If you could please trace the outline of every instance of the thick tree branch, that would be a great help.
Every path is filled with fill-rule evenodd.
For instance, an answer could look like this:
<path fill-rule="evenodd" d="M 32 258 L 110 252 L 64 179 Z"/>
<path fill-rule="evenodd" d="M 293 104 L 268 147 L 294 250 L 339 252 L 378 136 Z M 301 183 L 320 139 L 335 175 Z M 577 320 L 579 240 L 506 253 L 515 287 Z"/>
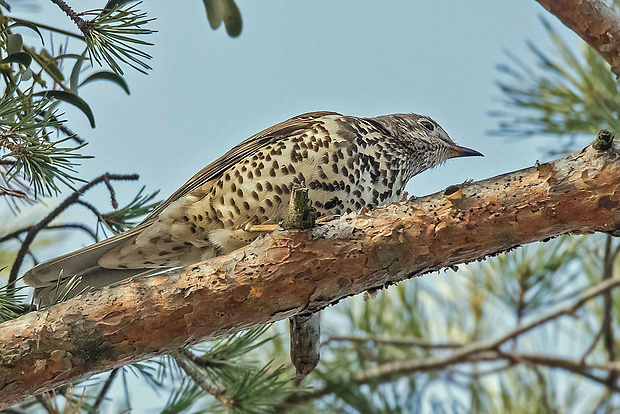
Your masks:
<path fill-rule="evenodd" d="M 613 73 L 620 77 L 620 20 L 614 11 L 602 0 L 537 0 L 541 5 L 577 34 L 602 56 L 611 66 Z"/>
<path fill-rule="evenodd" d="M 569 157 L 475 183 L 452 186 L 440 193 L 403 203 L 394 204 L 355 216 L 346 216 L 308 231 L 280 231 L 266 235 L 249 246 L 225 256 L 217 257 L 177 272 L 141 278 L 90 292 L 42 311 L 34 312 L 0 325 L 0 410 L 28 396 L 48 390 L 72 380 L 172 351 L 183 346 L 237 331 L 256 324 L 279 320 L 296 314 L 318 311 L 348 296 L 385 286 L 446 267 L 481 259 L 530 242 L 543 240 L 563 234 L 602 232 L 618 234 L 620 227 L 620 145 L 589 147 Z M 467 345 L 454 352 L 472 352 Z M 615 284 L 614 278 L 603 283 Z"/>

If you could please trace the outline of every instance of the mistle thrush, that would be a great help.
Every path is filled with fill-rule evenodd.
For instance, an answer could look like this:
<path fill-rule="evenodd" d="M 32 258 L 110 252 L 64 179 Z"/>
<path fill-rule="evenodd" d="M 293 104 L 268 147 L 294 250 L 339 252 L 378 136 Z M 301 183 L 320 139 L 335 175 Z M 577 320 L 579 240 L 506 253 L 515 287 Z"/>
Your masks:
<path fill-rule="evenodd" d="M 55 284 L 62 269 L 63 277 L 82 276 L 84 285 L 99 287 L 141 273 L 187 265 L 228 252 L 250 243 L 259 233 L 247 231 L 253 225 L 280 222 L 287 210 L 292 187 L 298 183 L 308 187 L 311 204 L 321 216 L 345 214 L 397 201 L 401 198 L 406 184 L 415 175 L 454 157 L 483 155 L 477 151 L 456 145 L 440 125 L 430 118 L 415 114 L 398 114 L 367 118 L 345 116 L 331 112 L 313 112 L 294 117 L 252 136 L 200 171 L 152 212 L 143 222 L 133 229 L 79 250 L 40 264 L 26 273 L 24 280 L 37 288 L 39 296 Z"/>

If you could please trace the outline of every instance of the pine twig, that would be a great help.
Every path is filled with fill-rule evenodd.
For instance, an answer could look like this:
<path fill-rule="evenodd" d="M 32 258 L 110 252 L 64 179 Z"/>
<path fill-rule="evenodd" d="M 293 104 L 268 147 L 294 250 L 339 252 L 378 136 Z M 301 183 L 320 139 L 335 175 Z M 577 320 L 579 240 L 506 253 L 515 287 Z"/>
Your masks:
<path fill-rule="evenodd" d="M 219 389 L 207 383 L 203 377 L 194 366 L 192 366 L 194 360 L 196 360 L 195 356 L 185 349 L 183 349 L 172 354 L 174 360 L 180 369 L 181 369 L 203 390 L 214 397 L 224 406 L 228 405 L 231 402 L 225 398 L 226 390 Z M 188 363 L 188 360 L 193 361 Z"/>
<path fill-rule="evenodd" d="M 121 368 L 116 368 L 111 371 L 102 388 L 98 394 L 93 404 L 92 408 L 94 412 L 98 412 L 98 409 L 105 397 L 117 375 Z"/>

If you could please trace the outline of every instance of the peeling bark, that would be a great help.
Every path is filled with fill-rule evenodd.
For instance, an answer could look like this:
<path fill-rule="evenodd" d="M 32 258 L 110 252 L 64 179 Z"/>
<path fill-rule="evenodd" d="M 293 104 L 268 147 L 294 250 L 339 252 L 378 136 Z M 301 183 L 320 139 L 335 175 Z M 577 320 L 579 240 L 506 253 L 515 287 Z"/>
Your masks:
<path fill-rule="evenodd" d="M 620 145 L 615 143 L 608 150 L 597 150 L 591 147 L 565 158 L 478 182 L 449 187 L 446 191 L 336 220 L 307 231 L 278 231 L 260 238 L 249 246 L 225 256 L 217 257 L 175 273 L 136 279 L 85 294 L 42 311 L 34 312 L 0 325 L 0 409 L 6 408 L 28 396 L 51 389 L 69 381 L 175 350 L 182 346 L 213 338 L 258 324 L 283 319 L 299 313 L 316 312 L 348 296 L 385 286 L 446 267 L 481 259 L 526 243 L 543 240 L 567 233 L 620 232 Z"/>
<path fill-rule="evenodd" d="M 620 20 L 614 11 L 602 0 L 537 0 L 544 8 L 559 19 L 565 25 L 576 33 L 602 56 L 611 66 L 611 71 L 620 78 Z"/>

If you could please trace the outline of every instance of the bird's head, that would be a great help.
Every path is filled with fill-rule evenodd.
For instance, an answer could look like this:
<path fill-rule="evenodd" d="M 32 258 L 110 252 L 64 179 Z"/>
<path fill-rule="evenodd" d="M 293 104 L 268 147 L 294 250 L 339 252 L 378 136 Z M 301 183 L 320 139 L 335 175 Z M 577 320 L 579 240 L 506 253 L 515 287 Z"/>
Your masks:
<path fill-rule="evenodd" d="M 457 145 L 450 137 L 444 129 L 435 121 L 429 117 L 416 114 L 395 114 L 376 118 L 376 120 L 381 122 L 383 126 L 390 130 L 391 134 L 402 142 L 414 152 L 416 158 L 424 164 L 423 169 L 430 168 L 443 162 L 451 158 L 471 156 L 483 156 L 483 154 L 475 150 L 465 147 Z"/>

